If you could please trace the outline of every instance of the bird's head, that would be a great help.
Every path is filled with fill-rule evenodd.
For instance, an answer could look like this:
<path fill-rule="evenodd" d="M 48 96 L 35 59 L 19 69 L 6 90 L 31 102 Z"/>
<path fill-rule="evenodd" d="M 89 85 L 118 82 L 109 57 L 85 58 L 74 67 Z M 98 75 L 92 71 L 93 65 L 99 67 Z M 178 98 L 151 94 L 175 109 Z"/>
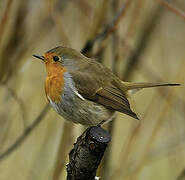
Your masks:
<path fill-rule="evenodd" d="M 86 58 L 85 56 L 84 56 L 79 52 L 71 48 L 60 46 L 58 46 L 48 51 L 41 56 L 37 55 L 33 55 L 34 57 L 39 59 L 45 62 L 46 66 L 53 66 L 55 67 L 60 66 L 66 68 L 70 70 L 74 70 L 79 68 L 77 67 L 84 62 Z"/>

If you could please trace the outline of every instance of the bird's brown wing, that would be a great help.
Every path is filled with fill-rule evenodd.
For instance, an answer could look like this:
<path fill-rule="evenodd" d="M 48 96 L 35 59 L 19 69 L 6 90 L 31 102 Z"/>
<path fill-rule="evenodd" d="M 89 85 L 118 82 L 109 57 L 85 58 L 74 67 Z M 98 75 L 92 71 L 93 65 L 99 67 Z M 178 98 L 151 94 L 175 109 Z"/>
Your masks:
<path fill-rule="evenodd" d="M 128 101 L 125 95 L 117 88 L 109 86 L 107 86 L 99 90 L 96 94 L 97 98 L 97 102 L 107 107 L 108 108 L 124 113 L 136 119 L 138 119 L 137 115 L 130 109 L 130 106 Z"/>
<path fill-rule="evenodd" d="M 87 99 L 98 103 L 101 104 L 110 109 L 124 113 L 134 118 L 138 119 L 137 115 L 130 109 L 130 106 L 125 94 L 120 88 L 116 86 L 115 79 L 115 77 L 109 69 L 100 66 L 100 70 L 94 70 L 86 72 L 87 69 L 83 71 L 79 71 L 71 72 L 69 73 L 71 74 L 76 87 L 78 91 L 83 97 Z"/>

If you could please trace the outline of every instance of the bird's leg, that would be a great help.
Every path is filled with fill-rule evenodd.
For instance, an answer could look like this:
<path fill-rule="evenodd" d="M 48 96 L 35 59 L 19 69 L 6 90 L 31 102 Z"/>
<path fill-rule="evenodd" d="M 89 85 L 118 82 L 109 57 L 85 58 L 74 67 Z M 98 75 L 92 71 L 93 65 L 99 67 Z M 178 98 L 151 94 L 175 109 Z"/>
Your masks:
<path fill-rule="evenodd" d="M 107 122 L 104 120 L 102 121 L 96 126 L 101 127 L 102 124 L 103 126 L 103 123 Z"/>

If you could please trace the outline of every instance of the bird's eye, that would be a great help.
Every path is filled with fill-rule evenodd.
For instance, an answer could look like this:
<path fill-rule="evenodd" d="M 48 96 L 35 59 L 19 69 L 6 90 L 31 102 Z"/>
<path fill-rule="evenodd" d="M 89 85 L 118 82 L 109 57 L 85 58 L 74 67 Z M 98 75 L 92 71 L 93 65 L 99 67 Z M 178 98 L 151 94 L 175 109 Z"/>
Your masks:
<path fill-rule="evenodd" d="M 57 56 L 53 56 L 53 59 L 55 62 L 59 60 L 59 57 Z"/>

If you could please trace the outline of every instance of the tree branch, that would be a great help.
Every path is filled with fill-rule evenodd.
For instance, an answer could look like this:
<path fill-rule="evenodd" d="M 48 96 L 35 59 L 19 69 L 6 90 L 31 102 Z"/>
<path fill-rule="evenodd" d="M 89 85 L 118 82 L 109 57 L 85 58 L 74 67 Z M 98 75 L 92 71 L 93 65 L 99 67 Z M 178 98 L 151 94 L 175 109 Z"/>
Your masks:
<path fill-rule="evenodd" d="M 88 128 L 83 132 L 83 134 L 76 140 L 78 141 L 74 144 L 74 148 L 70 151 L 69 156 L 69 163 L 67 166 L 67 180 L 95 180 L 96 172 L 107 146 L 111 139 L 109 133 L 100 127 L 98 126 L 93 126 Z"/>
<path fill-rule="evenodd" d="M 103 29 L 101 33 L 100 33 L 96 36 L 93 38 L 87 41 L 83 48 L 82 47 L 82 51 L 81 51 L 84 55 L 88 56 L 89 52 L 91 52 L 92 48 L 93 48 L 96 41 L 100 39 L 102 39 L 102 43 L 99 48 L 97 53 L 96 54 L 97 56 L 100 52 L 104 48 L 103 41 L 105 41 L 111 33 L 115 31 L 120 21 L 125 15 L 127 11 L 128 10 L 131 3 L 131 0 L 126 0 L 125 4 L 121 7 L 121 9 L 115 16 L 111 22 L 107 24 L 107 26 Z"/>
<path fill-rule="evenodd" d="M 125 71 L 123 73 L 122 78 L 123 80 L 128 81 L 130 80 L 132 75 L 133 75 L 133 71 L 135 67 L 137 67 L 140 62 L 140 58 L 141 56 L 148 46 L 149 40 L 151 36 L 154 31 L 155 28 L 159 21 L 163 11 L 163 7 L 159 6 L 153 13 L 149 19 L 150 20 L 147 20 L 146 24 L 143 25 L 144 27 L 141 34 L 136 46 L 136 47 L 131 53 L 127 60 L 127 64 L 125 68 L 124 67 Z"/>
<path fill-rule="evenodd" d="M 162 6 L 163 6 L 173 13 L 182 18 L 185 20 L 185 12 L 184 12 L 181 10 L 176 8 L 175 6 L 168 2 L 164 0 L 158 0 Z"/>
<path fill-rule="evenodd" d="M 10 147 L 6 150 L 0 154 L 0 160 L 2 160 L 6 157 L 21 145 L 24 141 L 41 121 L 44 117 L 48 111 L 49 109 L 49 104 L 47 104 L 43 109 L 39 115 L 33 122 L 30 126 L 28 126 L 24 132 L 20 135 L 12 145 L 10 145 Z"/>

